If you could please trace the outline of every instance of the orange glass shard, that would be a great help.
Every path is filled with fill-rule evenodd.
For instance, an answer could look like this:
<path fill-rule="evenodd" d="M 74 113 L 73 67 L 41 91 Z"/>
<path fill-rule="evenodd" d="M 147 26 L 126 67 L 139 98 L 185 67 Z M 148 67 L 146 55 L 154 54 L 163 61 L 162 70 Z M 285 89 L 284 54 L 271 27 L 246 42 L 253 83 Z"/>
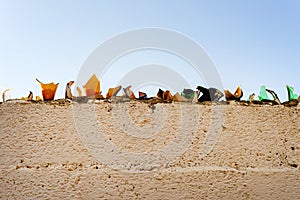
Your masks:
<path fill-rule="evenodd" d="M 59 83 L 56 84 L 52 82 L 47 84 L 42 83 L 42 82 L 37 79 L 36 79 L 40 84 L 42 89 L 42 93 L 43 99 L 44 101 L 53 100 L 56 93 L 57 88 L 59 84 Z"/>
<path fill-rule="evenodd" d="M 94 73 L 91 77 L 83 87 L 85 90 L 86 96 L 95 96 L 100 94 L 100 81 Z"/>
<path fill-rule="evenodd" d="M 134 94 L 133 92 L 130 97 L 130 99 L 136 99 L 135 95 Z"/>
<path fill-rule="evenodd" d="M 38 96 L 36 96 L 36 101 L 41 101 L 42 99 Z"/>
<path fill-rule="evenodd" d="M 114 90 L 114 88 L 109 88 L 107 94 L 106 93 L 106 98 L 111 98 L 112 94 Z"/>
<path fill-rule="evenodd" d="M 143 92 L 139 91 L 138 94 L 139 92 L 139 100 L 142 100 L 147 99 L 147 94 Z"/>
<path fill-rule="evenodd" d="M 159 88 L 159 91 L 157 93 L 157 97 L 165 101 L 172 101 L 172 95 L 169 90 L 163 91 L 163 90 Z"/>
<path fill-rule="evenodd" d="M 171 101 L 172 99 L 172 95 L 169 90 L 166 90 L 163 94 L 163 100 L 167 101 Z"/>
<path fill-rule="evenodd" d="M 118 86 L 114 88 L 109 88 L 107 95 L 106 93 L 106 98 L 111 98 L 112 96 L 116 96 L 119 91 L 121 90 L 121 86 Z"/>

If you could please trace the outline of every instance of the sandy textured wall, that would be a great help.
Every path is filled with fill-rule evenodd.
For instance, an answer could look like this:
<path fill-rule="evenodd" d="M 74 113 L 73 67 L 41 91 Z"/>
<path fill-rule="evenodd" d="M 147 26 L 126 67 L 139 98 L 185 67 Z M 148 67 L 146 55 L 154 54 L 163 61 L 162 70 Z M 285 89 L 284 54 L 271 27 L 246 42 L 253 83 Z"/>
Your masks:
<path fill-rule="evenodd" d="M 89 109 L 95 111 L 97 120 L 109 140 L 125 151 L 141 153 L 145 152 L 150 153 L 158 150 L 171 143 L 177 136 L 177 132 L 182 129 L 181 120 L 182 114 L 180 104 L 156 104 L 155 108 L 143 103 L 134 102 L 112 105 L 103 102 L 95 105 L 87 104 L 61 105 L 8 103 L 0 105 L 0 186 L 0 199 L 51 199 L 55 198 L 82 199 L 193 199 L 207 198 L 248 199 L 300 199 L 300 111 L 297 107 L 220 105 L 212 106 L 186 104 L 185 111 L 192 113 L 196 110 L 201 116 L 192 120 L 188 119 L 190 128 L 197 124 L 197 130 L 190 145 L 181 156 L 159 167 L 141 166 L 132 171 L 130 165 L 127 170 L 120 171 L 103 164 L 98 159 L 81 140 L 74 122 L 74 110 Z M 199 152 L 207 135 L 211 129 L 214 118 L 212 114 L 214 108 L 225 109 L 225 117 L 222 123 L 221 134 L 212 150 L 207 156 L 200 158 Z M 149 138 L 139 138 L 128 136 L 124 131 L 132 130 L 126 125 L 117 123 L 114 117 L 121 114 L 124 107 L 134 124 L 141 127 L 155 127 L 160 125 L 159 133 Z M 90 131 L 92 124 L 81 125 L 80 130 Z M 80 118 L 86 118 L 89 114 L 82 114 Z M 163 120 L 163 124 L 155 124 L 158 120 Z M 122 166 L 119 162 L 116 166 Z"/>

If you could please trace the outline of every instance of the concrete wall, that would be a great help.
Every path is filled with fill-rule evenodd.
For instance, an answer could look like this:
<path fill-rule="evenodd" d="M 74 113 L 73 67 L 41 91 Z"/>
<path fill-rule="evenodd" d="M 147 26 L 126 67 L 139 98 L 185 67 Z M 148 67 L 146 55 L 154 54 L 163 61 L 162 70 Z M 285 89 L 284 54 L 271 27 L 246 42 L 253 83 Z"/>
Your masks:
<path fill-rule="evenodd" d="M 157 104 L 153 106 L 144 103 L 136 102 L 113 104 L 103 102 L 96 104 L 74 104 L 54 102 L 46 104 L 42 103 L 17 103 L 10 102 L 0 105 L 0 199 L 60 199 L 64 198 L 73 199 L 196 199 L 204 198 L 221 199 L 300 199 L 300 111 L 298 107 L 266 106 L 214 105 L 213 106 L 185 104 Z M 113 166 L 109 163 L 114 158 L 103 157 L 109 160 L 107 164 L 101 161 L 102 156 L 92 151 L 91 145 L 85 143 L 78 131 L 85 130 L 83 134 L 90 134 L 93 121 L 98 123 L 107 138 L 124 152 L 149 153 L 157 152 L 173 142 L 183 128 L 190 127 L 193 137 L 188 147 L 177 144 L 178 152 L 184 151 L 182 155 L 172 160 L 162 161 L 162 165 L 153 166 L 150 159 L 147 166 L 143 165 L 136 167 L 139 163 L 135 163 L 126 168 L 121 161 L 116 160 Z M 221 124 L 220 134 L 208 155 L 200 156 L 205 141 L 210 133 L 219 124 L 214 124 L 218 117 L 222 115 L 222 110 L 224 118 L 216 122 Z M 150 137 L 141 138 L 126 134 L 131 127 L 128 127 L 126 116 L 135 126 L 153 130 L 160 125 L 158 132 Z M 90 113 L 96 116 L 96 120 L 88 118 Z M 188 120 L 182 124 L 182 118 Z M 194 117 L 195 112 L 200 115 Z M 177 153 L 170 150 L 170 154 Z"/>

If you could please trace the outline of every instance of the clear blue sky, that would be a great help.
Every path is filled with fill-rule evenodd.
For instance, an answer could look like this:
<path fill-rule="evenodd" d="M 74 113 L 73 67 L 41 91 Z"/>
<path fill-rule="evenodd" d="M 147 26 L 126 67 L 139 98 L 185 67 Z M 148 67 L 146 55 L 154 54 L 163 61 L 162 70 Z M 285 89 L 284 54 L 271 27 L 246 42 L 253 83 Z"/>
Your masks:
<path fill-rule="evenodd" d="M 258 94 L 260 85 L 264 84 L 269 88 L 276 91 L 282 101 L 287 100 L 286 84 L 292 85 L 295 89 L 296 93 L 300 93 L 300 1 L 282 0 L 275 1 L 265 0 L 242 1 L 238 0 L 182 1 L 139 0 L 135 1 L 110 1 L 42 0 L 28 0 L 24 1 L 8 0 L 0 0 L 0 91 L 9 88 L 14 88 L 10 95 L 15 98 L 28 95 L 29 90 L 41 96 L 40 88 L 35 80 L 36 76 L 45 83 L 54 81 L 60 83 L 56 98 L 63 98 L 65 85 L 70 80 L 75 80 L 83 63 L 90 53 L 100 44 L 114 35 L 129 30 L 146 27 L 158 27 L 172 29 L 185 34 L 200 44 L 207 52 L 215 64 L 221 76 L 224 87 L 233 91 L 240 84 L 244 90 L 245 98 L 252 92 Z M 194 82 L 195 86 L 202 82 Z"/>

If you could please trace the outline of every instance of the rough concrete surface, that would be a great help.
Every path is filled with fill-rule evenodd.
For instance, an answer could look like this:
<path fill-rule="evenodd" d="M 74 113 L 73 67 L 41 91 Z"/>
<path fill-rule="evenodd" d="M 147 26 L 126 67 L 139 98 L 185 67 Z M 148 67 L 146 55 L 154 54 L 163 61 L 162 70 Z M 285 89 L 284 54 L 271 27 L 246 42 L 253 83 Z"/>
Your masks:
<path fill-rule="evenodd" d="M 300 199 L 300 107 L 267 106 L 255 105 L 246 106 L 236 105 L 215 105 L 181 104 L 175 103 L 150 105 L 146 103 L 133 101 L 122 103 L 99 102 L 95 104 L 61 103 L 31 103 L 9 102 L 0 105 L 0 199 L 169 199 Z M 97 141 L 102 139 L 120 149 L 116 152 L 108 153 L 105 144 L 97 147 Z M 100 127 L 103 134 L 101 138 L 95 130 Z M 130 155 L 136 155 L 133 159 Z M 166 146 L 170 147 L 163 151 Z"/>

